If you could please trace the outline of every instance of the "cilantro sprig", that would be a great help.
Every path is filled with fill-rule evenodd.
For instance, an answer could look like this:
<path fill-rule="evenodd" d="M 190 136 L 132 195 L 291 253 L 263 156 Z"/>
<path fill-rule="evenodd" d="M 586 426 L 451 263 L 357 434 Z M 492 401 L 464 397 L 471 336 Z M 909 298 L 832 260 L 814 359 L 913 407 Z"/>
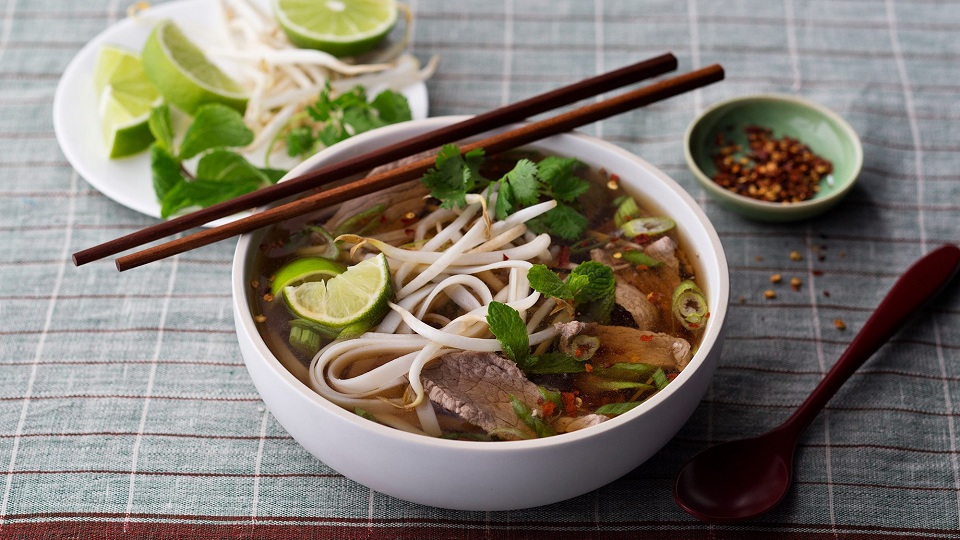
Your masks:
<path fill-rule="evenodd" d="M 528 226 L 537 233 L 546 232 L 563 240 L 573 241 L 580 237 L 588 226 L 588 220 L 576 208 L 576 200 L 589 189 L 590 183 L 574 174 L 583 165 L 577 159 L 549 156 L 537 163 L 527 159 L 520 159 L 512 169 L 494 182 L 497 186 L 498 193 L 494 209 L 496 218 L 501 220 L 520 209 L 551 198 L 557 201 L 557 206 L 544 214 L 529 221 Z M 457 145 L 445 145 L 439 153 L 434 166 L 422 179 L 432 196 L 440 200 L 443 207 L 466 206 L 465 194 L 481 190 L 491 182 L 482 177 L 479 172 L 484 156 L 481 148 L 462 155 Z"/>
<path fill-rule="evenodd" d="M 360 133 L 391 124 L 412 119 L 410 107 L 405 97 L 400 93 L 390 90 L 385 90 L 376 95 L 372 101 L 368 101 L 367 93 L 362 86 L 357 86 L 335 97 L 330 96 L 332 92 L 328 84 L 320 93 L 316 101 L 292 121 L 284 136 L 287 153 L 290 157 L 304 156 L 314 153 L 321 145 L 327 147 Z"/>
<path fill-rule="evenodd" d="M 529 340 L 525 324 L 516 309 L 502 303 L 494 301 L 488 307 L 487 321 L 492 332 L 500 343 L 505 356 L 514 361 L 521 370 L 528 374 L 551 374 L 574 373 L 586 371 L 584 361 L 568 354 L 555 352 L 537 356 L 531 355 Z"/>

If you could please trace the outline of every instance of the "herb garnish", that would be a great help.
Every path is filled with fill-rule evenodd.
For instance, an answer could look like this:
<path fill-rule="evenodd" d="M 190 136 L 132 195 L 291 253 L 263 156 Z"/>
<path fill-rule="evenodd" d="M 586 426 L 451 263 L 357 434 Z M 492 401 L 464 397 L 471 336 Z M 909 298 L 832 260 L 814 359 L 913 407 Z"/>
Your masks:
<path fill-rule="evenodd" d="M 565 158 L 550 156 L 536 163 L 528 159 L 520 159 L 511 170 L 496 181 L 498 193 L 494 209 L 496 218 L 501 220 L 523 207 L 534 205 L 544 200 L 553 199 L 557 201 L 557 206 L 527 223 L 531 230 L 540 233 L 546 232 L 563 240 L 574 241 L 582 235 L 588 226 L 588 220 L 573 206 L 578 198 L 589 189 L 589 182 L 575 175 L 575 171 L 583 165 L 574 158 Z M 473 150 L 462 156 L 457 145 L 445 145 L 438 154 L 434 167 L 421 180 L 430 191 L 431 196 L 440 200 L 443 207 L 466 206 L 465 195 L 485 188 L 490 182 L 478 173 L 484 157 L 482 149 Z"/>
<path fill-rule="evenodd" d="M 488 307 L 487 321 L 493 334 L 499 340 L 505 355 L 516 363 L 521 370 L 529 374 L 553 374 L 582 372 L 586 370 L 584 361 L 568 354 L 555 352 L 537 356 L 530 355 L 529 339 L 525 324 L 516 309 L 502 303 L 494 301 Z"/>
<path fill-rule="evenodd" d="M 582 313 L 585 319 L 603 323 L 608 322 L 615 302 L 615 292 L 616 282 L 611 268 L 597 261 L 585 261 L 572 270 L 566 279 L 561 279 L 559 275 L 542 264 L 534 265 L 528 272 L 529 285 L 542 294 L 571 303 L 574 309 Z"/>
<path fill-rule="evenodd" d="M 238 153 L 227 148 L 247 146 L 253 139 L 253 134 L 246 126 L 240 113 L 229 107 L 217 104 L 205 105 L 198 110 L 177 151 L 174 142 L 172 124 L 168 107 L 164 104 L 151 110 L 149 126 L 156 140 L 150 147 L 152 177 L 154 188 L 161 205 L 161 217 L 167 217 L 191 206 L 209 206 L 255 190 L 278 181 L 285 171 L 254 166 Z M 194 175 L 184 167 L 183 161 L 199 157 Z"/>

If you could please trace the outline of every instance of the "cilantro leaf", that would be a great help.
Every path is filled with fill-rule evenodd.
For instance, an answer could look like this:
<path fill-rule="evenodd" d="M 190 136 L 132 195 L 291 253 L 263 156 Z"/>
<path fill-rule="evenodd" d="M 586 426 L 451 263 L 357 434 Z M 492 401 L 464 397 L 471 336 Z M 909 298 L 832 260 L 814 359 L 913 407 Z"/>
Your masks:
<path fill-rule="evenodd" d="M 307 126 L 300 126 L 290 129 L 287 133 L 285 137 L 286 148 L 288 156 L 293 157 L 311 154 L 315 148 L 317 139 L 312 129 Z"/>
<path fill-rule="evenodd" d="M 515 199 L 520 205 L 529 206 L 536 204 L 539 199 L 539 189 L 540 185 L 536 177 L 538 170 L 537 165 L 527 159 L 521 159 L 516 164 L 512 170 L 507 173 L 501 181 L 507 181 L 511 187 L 512 193 Z"/>
<path fill-rule="evenodd" d="M 588 219 L 570 206 L 559 202 L 556 207 L 543 214 L 541 223 L 552 234 L 564 240 L 573 241 L 579 238 L 586 230 L 589 224 Z"/>
<path fill-rule="evenodd" d="M 503 220 L 512 212 L 514 207 L 512 203 L 513 198 L 512 189 L 509 183 L 501 183 L 497 195 L 495 210 L 495 217 L 499 220 Z"/>
<path fill-rule="evenodd" d="M 449 144 L 442 147 L 435 160 L 435 167 L 430 169 L 421 180 L 425 187 L 430 188 L 430 195 L 440 200 L 443 208 L 451 208 L 457 206 L 466 206 L 465 195 L 475 189 L 479 181 L 484 181 L 479 172 L 479 167 L 483 160 L 484 154 L 480 148 L 469 152 L 465 155 L 461 156 L 458 146 Z"/>
<path fill-rule="evenodd" d="M 489 304 L 486 318 L 491 331 L 500 342 L 505 355 L 516 363 L 523 370 L 530 356 L 530 346 L 525 324 L 517 311 L 508 305 L 494 301 Z"/>
<path fill-rule="evenodd" d="M 409 104 L 406 98 L 401 94 L 392 90 L 384 90 L 378 94 L 370 104 L 378 113 L 380 119 L 386 124 L 391 124 L 411 120 L 412 116 Z"/>
<path fill-rule="evenodd" d="M 240 113 L 229 107 L 218 104 L 208 104 L 199 108 L 192 123 L 186 133 L 180 147 L 179 158 L 183 160 L 189 159 L 213 148 L 228 147 L 242 147 L 251 143 L 254 137 L 252 131 L 246 126 Z"/>
<path fill-rule="evenodd" d="M 574 158 L 564 158 L 556 156 L 548 156 L 539 162 L 539 178 L 548 188 L 551 195 L 559 201 L 568 202 L 573 202 L 580 196 L 589 190 L 590 184 L 585 180 L 576 176 L 574 172 L 584 164 Z"/>

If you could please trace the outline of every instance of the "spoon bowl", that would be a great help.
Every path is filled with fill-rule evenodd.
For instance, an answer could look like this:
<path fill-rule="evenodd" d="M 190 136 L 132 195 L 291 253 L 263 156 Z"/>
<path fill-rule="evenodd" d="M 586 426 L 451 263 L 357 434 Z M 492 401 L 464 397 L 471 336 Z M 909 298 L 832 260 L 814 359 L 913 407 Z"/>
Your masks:
<path fill-rule="evenodd" d="M 910 315 L 939 293 L 960 269 L 960 247 L 945 245 L 917 260 L 898 280 L 833 367 L 791 417 L 779 427 L 759 437 L 719 444 L 702 451 L 680 469 L 674 485 L 674 498 L 681 508 L 700 520 L 712 523 L 733 523 L 754 518 L 772 509 L 782 501 L 792 482 L 793 454 L 798 439 L 819 412 L 847 379 L 857 369 L 906 322 Z"/>

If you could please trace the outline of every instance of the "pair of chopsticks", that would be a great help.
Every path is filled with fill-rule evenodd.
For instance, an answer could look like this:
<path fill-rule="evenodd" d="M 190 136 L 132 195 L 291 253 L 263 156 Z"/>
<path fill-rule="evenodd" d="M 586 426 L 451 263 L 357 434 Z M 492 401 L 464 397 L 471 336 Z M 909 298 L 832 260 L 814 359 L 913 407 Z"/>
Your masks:
<path fill-rule="evenodd" d="M 277 201 L 405 157 L 496 128 L 617 88 L 676 69 L 678 60 L 668 53 L 660 56 L 566 86 L 376 150 L 323 167 L 274 185 L 141 230 L 73 254 L 73 262 L 78 266 L 116 254 L 238 212 Z M 357 196 L 390 187 L 419 177 L 434 165 L 434 158 L 425 158 L 395 169 L 322 191 L 286 204 L 280 205 L 218 227 L 208 229 L 120 257 L 116 261 L 117 270 L 123 271 L 349 200 Z M 601 101 L 468 144 L 460 145 L 462 154 L 481 147 L 489 154 L 505 151 L 701 87 L 723 79 L 724 73 L 721 66 L 713 65 Z"/>

